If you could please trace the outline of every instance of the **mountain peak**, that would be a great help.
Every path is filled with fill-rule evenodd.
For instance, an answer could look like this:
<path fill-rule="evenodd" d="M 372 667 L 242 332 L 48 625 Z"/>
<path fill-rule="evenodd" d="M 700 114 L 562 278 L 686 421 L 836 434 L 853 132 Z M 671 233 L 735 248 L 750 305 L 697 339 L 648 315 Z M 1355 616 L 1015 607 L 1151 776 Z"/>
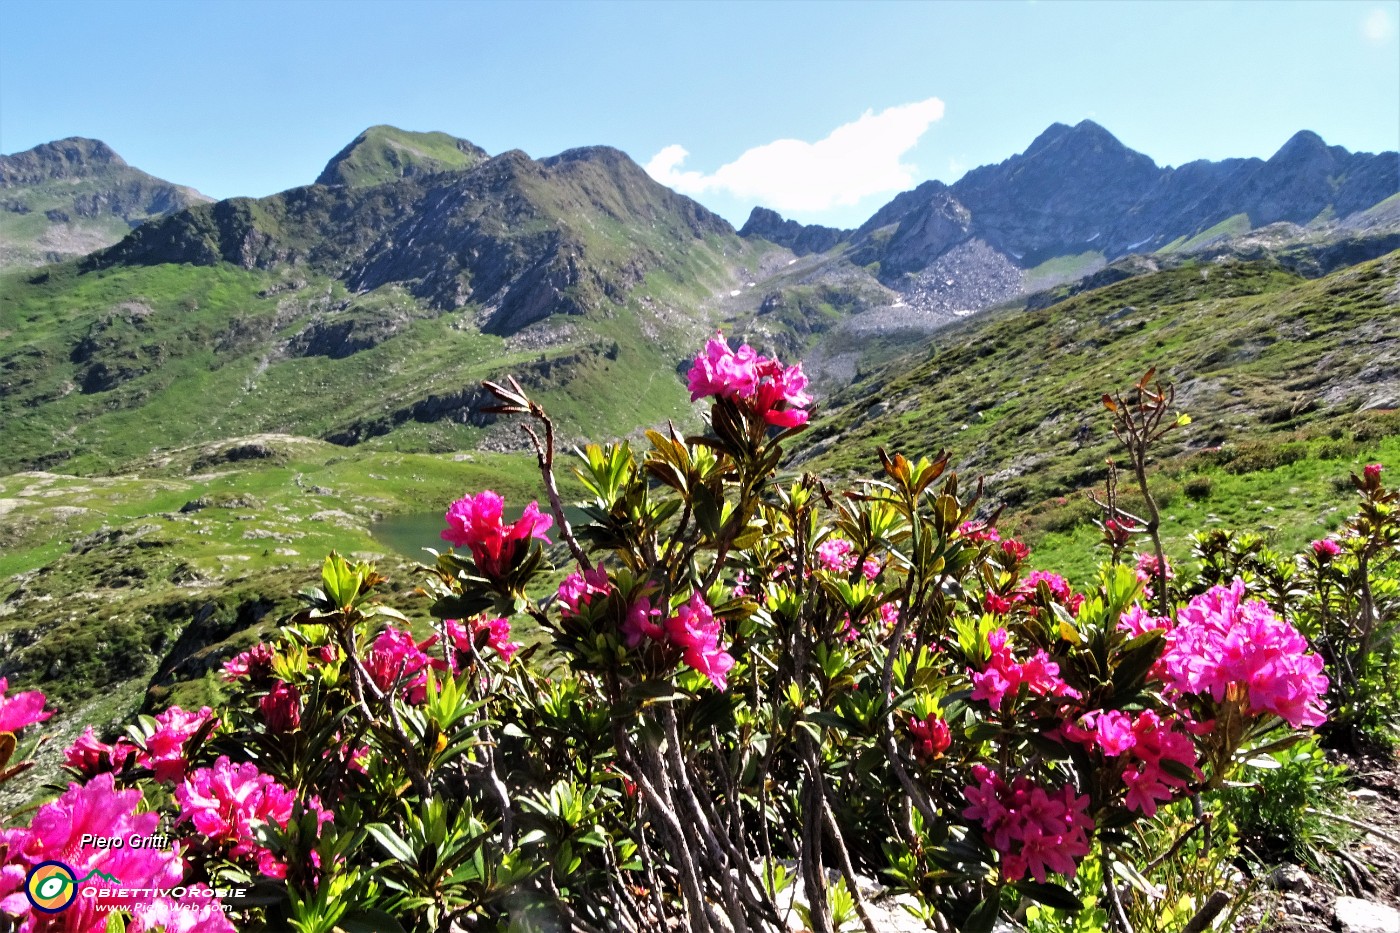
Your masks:
<path fill-rule="evenodd" d="M 756 236 L 792 250 L 798 256 L 814 253 L 826 252 L 849 236 L 849 231 L 817 225 L 804 225 L 792 220 L 784 219 L 777 211 L 756 205 L 739 233 L 742 238 Z"/>
<path fill-rule="evenodd" d="M 1301 130 L 1293 135 L 1270 159 L 1271 163 L 1299 162 L 1319 159 L 1336 158 L 1344 158 L 1350 154 L 1344 147 L 1331 147 L 1315 132 L 1308 130 Z"/>
<path fill-rule="evenodd" d="M 382 124 L 367 128 L 331 159 L 316 180 L 316 184 L 366 187 L 414 176 L 469 169 L 488 157 L 486 151 L 468 141 L 440 132 L 412 132 Z"/>
<path fill-rule="evenodd" d="M 1073 127 L 1073 133 L 1082 136 L 1097 136 L 1110 138 L 1117 142 L 1117 140 L 1109 130 L 1089 119 L 1082 120 Z"/>
<path fill-rule="evenodd" d="M 1028 156 L 1048 148 L 1074 131 L 1071 127 L 1062 123 L 1054 122 L 1037 136 L 1023 154 Z"/>
<path fill-rule="evenodd" d="M 52 180 L 86 178 L 110 169 L 127 168 L 127 163 L 109 146 L 100 140 L 81 137 L 70 137 L 38 145 L 26 151 L 0 157 L 0 187 L 41 183 Z"/>
<path fill-rule="evenodd" d="M 1062 123 L 1054 123 L 1039 135 L 1024 152 L 1024 157 L 1030 157 L 1059 146 L 1067 146 L 1072 151 L 1094 150 L 1118 152 L 1127 152 L 1131 151 L 1109 131 L 1092 120 L 1085 119 L 1071 127 Z"/>
<path fill-rule="evenodd" d="M 546 157 L 540 160 L 541 164 L 551 166 L 574 162 L 598 162 L 608 164 L 635 164 L 631 157 L 621 150 L 610 146 L 600 145 L 593 145 L 568 149 L 556 155 Z"/>

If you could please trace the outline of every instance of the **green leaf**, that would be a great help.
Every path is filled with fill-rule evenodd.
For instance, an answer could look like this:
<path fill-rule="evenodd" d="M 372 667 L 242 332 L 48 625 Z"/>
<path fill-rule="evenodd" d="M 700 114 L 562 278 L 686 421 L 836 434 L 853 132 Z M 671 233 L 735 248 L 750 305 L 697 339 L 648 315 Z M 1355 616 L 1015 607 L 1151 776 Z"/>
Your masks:
<path fill-rule="evenodd" d="M 966 919 L 961 929 L 965 933 L 991 933 L 995 925 L 999 912 L 998 899 L 995 892 L 978 904 Z"/>
<path fill-rule="evenodd" d="M 383 823 L 372 823 L 364 827 L 394 859 L 408 866 L 416 864 L 417 856 L 405 840 L 400 837 L 393 829 Z"/>
<path fill-rule="evenodd" d="M 347 915 L 334 927 L 335 933 L 405 933 L 404 929 L 393 916 L 382 911 L 370 909 L 361 909 Z"/>
<path fill-rule="evenodd" d="M 1022 881 L 1014 883 L 1014 888 L 1023 895 L 1050 907 L 1072 913 L 1076 913 L 1084 907 L 1079 897 L 1061 885 L 1046 882 Z"/>

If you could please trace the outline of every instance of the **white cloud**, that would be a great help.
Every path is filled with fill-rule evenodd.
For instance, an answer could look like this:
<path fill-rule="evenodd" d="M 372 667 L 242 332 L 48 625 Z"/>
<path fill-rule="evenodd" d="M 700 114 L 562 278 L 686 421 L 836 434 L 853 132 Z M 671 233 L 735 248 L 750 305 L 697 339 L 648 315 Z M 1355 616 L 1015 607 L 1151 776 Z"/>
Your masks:
<path fill-rule="evenodd" d="M 1362 28 L 1363 36 L 1368 40 L 1374 42 L 1383 42 L 1390 38 L 1393 33 L 1393 25 L 1387 11 L 1382 8 L 1374 8 L 1363 21 Z"/>
<path fill-rule="evenodd" d="M 922 101 L 891 107 L 877 114 L 867 110 L 859 119 L 838 127 L 817 143 L 785 138 L 752 148 L 710 174 L 680 168 L 689 154 L 681 145 L 669 145 L 658 152 L 644 167 L 655 180 L 691 196 L 720 191 L 785 212 L 813 212 L 853 205 L 869 195 L 887 193 L 913 187 L 916 167 L 900 162 L 901 157 L 915 146 L 932 123 L 942 118 L 945 104 L 936 97 Z"/>

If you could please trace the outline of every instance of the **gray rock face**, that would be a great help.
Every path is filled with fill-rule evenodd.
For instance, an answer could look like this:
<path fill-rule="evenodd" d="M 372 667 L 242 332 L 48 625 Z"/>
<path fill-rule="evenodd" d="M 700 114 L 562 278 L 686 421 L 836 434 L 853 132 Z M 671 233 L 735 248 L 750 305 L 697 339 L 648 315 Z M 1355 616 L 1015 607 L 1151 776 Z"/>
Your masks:
<path fill-rule="evenodd" d="M 0 156 L 0 188 L 36 185 L 51 181 L 91 177 L 111 169 L 128 167 L 126 162 L 111 148 L 99 140 L 73 137 L 39 145 L 21 153 Z"/>
<path fill-rule="evenodd" d="M 742 237 L 756 236 L 789 249 L 797 256 L 826 252 L 849 237 L 851 231 L 817 225 L 804 225 L 792 220 L 787 220 L 771 209 L 756 206 L 739 232 Z"/>
<path fill-rule="evenodd" d="M 1281 222 L 1302 225 L 1327 217 L 1343 222 L 1400 192 L 1400 153 L 1352 153 L 1339 146 L 1327 146 L 1315 133 L 1300 131 L 1269 159 L 1200 160 L 1175 168 L 1159 168 L 1150 158 L 1126 147 L 1101 126 L 1087 120 L 1073 127 L 1056 123 L 1039 136 L 1024 153 L 971 171 L 950 187 L 934 180 L 896 196 L 850 236 L 852 261 L 865 265 L 879 260 L 882 281 L 925 268 L 957 244 L 975 237 L 1026 269 L 1050 257 L 1099 251 L 1109 260 L 1132 253 L 1151 252 L 1172 242 L 1196 236 L 1234 217 L 1234 227 L 1257 228 Z"/>
<path fill-rule="evenodd" d="M 1352 897 L 1339 897 L 1334 907 L 1338 929 L 1343 933 L 1400 933 L 1400 912 L 1388 906 Z"/>
<path fill-rule="evenodd" d="M 953 248 L 969 239 L 972 222 L 972 213 L 954 198 L 946 188 L 930 193 L 925 201 L 902 218 L 885 247 L 881 263 L 881 278 L 886 281 L 900 274 L 917 272 L 930 266 L 929 257 L 941 257 Z"/>

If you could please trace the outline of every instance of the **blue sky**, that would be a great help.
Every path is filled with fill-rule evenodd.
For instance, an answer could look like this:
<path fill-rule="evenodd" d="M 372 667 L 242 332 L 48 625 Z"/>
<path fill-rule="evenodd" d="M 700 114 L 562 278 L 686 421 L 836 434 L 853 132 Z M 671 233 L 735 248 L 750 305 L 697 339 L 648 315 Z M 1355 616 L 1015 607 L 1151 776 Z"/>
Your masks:
<path fill-rule="evenodd" d="M 363 128 L 378 123 L 454 133 L 496 153 L 517 147 L 538 158 L 583 144 L 612 144 L 739 225 L 757 202 L 807 222 L 855 226 L 897 192 L 933 177 L 951 182 L 967 169 L 1021 152 L 1046 125 L 1091 118 L 1162 165 L 1229 156 L 1269 156 L 1297 129 L 1314 129 L 1330 143 L 1367 151 L 1400 148 L 1400 0 L 1288 2 L 1071 2 L 1064 0 L 917 3 L 835 2 L 456 3 L 305 0 L 285 2 L 79 2 L 0 0 L 0 25 L 8 36 L 0 58 L 0 151 L 13 152 L 71 134 L 104 139 L 135 166 L 218 197 L 264 195 L 313 180 L 328 159 Z"/>

